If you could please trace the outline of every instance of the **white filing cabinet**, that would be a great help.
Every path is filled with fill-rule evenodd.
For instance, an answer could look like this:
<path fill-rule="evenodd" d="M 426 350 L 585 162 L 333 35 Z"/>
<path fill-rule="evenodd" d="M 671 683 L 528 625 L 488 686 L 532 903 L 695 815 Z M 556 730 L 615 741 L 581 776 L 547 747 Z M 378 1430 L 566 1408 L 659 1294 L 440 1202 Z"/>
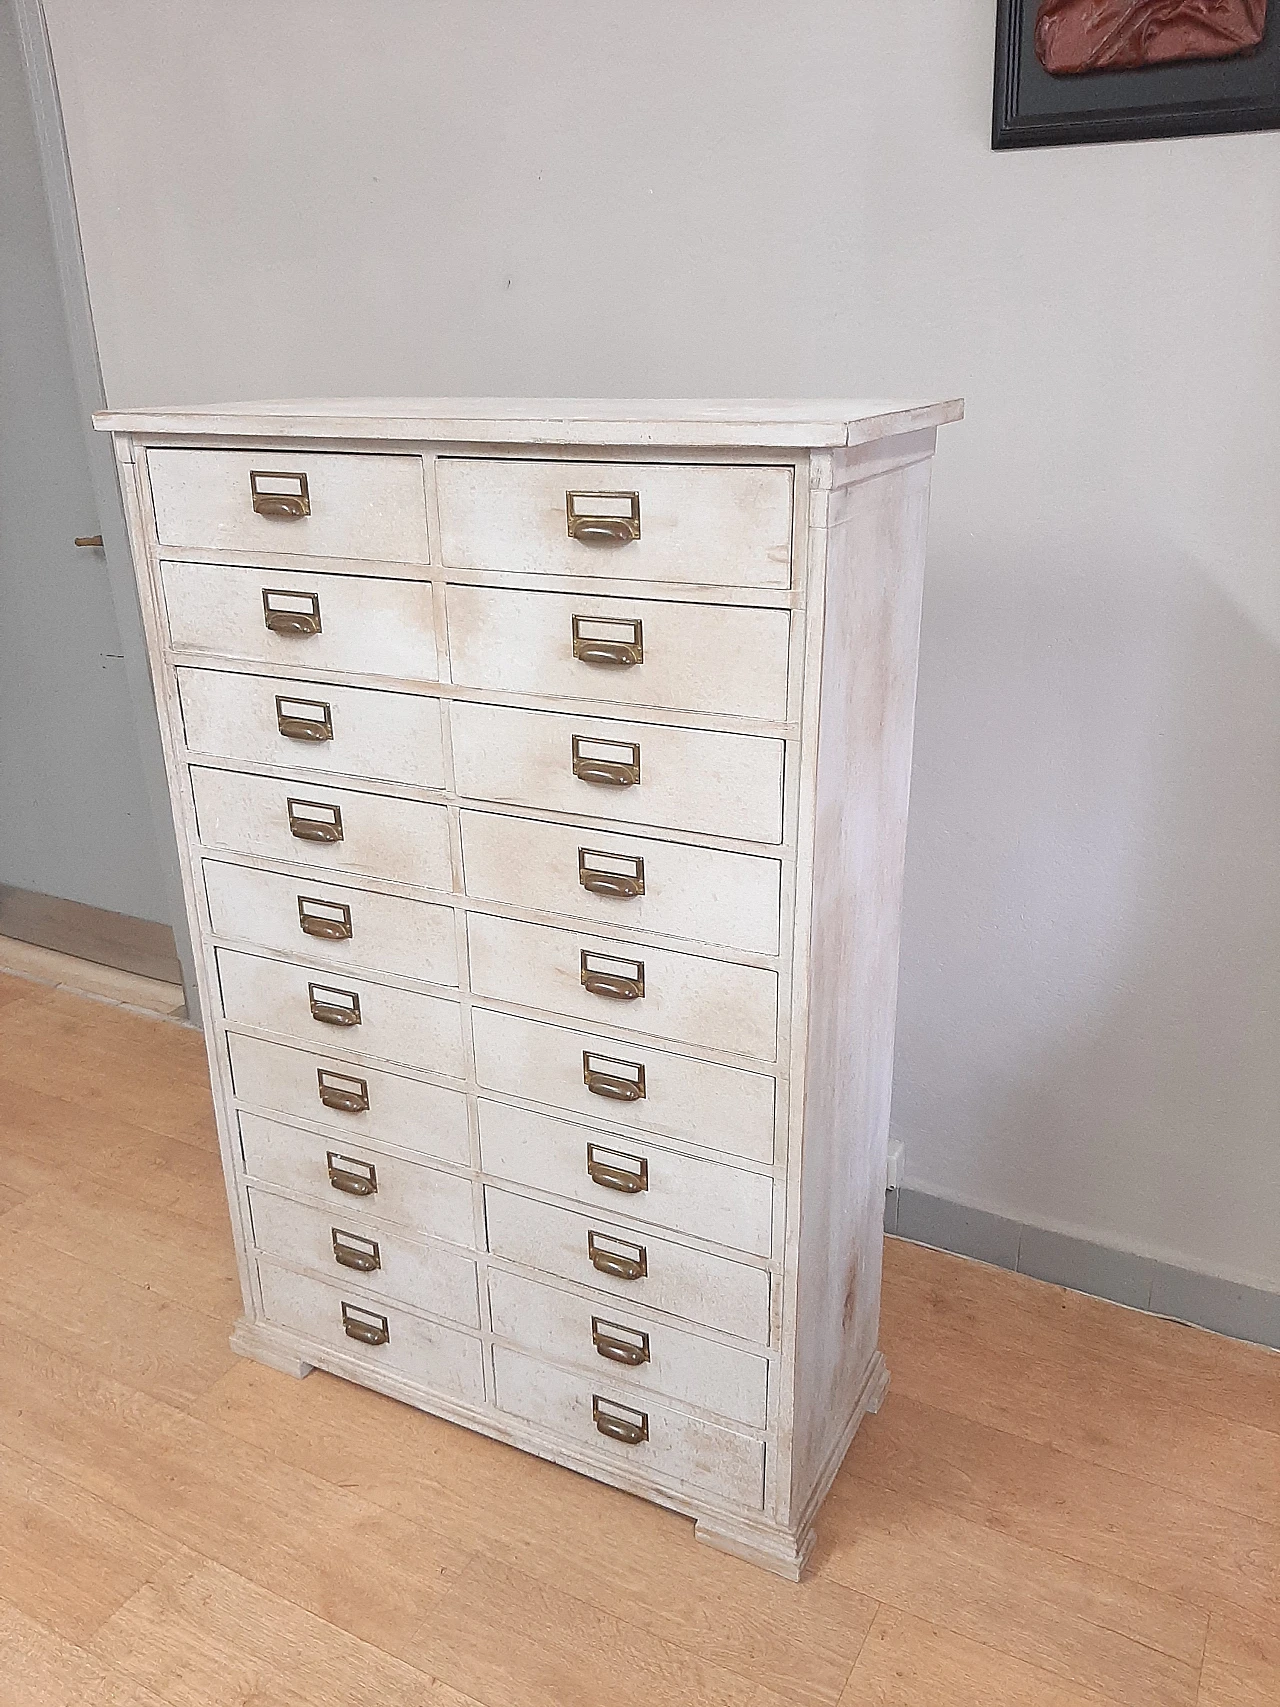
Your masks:
<path fill-rule="evenodd" d="M 114 433 L 165 740 L 245 1305 L 232 1341 L 243 1353 L 299 1375 L 316 1365 L 691 1515 L 707 1541 L 795 1577 L 813 1540 L 815 1514 L 863 1414 L 879 1405 L 888 1378 L 876 1342 L 899 913 L 929 475 L 937 425 L 959 418 L 959 404 L 395 400 L 278 403 L 110 414 L 97 423 Z"/>

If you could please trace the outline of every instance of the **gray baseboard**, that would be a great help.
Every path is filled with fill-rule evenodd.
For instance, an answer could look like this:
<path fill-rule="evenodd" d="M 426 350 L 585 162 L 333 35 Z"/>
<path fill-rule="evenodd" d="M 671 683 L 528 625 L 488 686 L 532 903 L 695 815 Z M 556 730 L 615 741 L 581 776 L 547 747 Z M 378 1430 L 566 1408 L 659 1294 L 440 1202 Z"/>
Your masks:
<path fill-rule="evenodd" d="M 1263 1346 L 1280 1349 L 1280 1293 L 1256 1288 L 1007 1218 L 903 1186 L 886 1197 L 885 1231 L 908 1241 L 959 1254 L 1064 1287 Z"/>
<path fill-rule="evenodd" d="M 80 903 L 0 884 L 0 936 L 160 981 L 183 985 L 182 971 L 171 927 Z"/>

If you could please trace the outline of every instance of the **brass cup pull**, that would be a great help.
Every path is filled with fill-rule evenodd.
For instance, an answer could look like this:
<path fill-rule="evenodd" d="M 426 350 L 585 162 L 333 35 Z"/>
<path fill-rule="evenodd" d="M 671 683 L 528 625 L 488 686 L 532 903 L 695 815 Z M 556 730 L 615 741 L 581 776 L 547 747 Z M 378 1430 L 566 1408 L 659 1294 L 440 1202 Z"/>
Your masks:
<path fill-rule="evenodd" d="M 255 513 L 268 518 L 287 519 L 300 519 L 310 514 L 310 508 L 307 476 L 304 472 L 249 471 L 252 507 Z"/>
<path fill-rule="evenodd" d="M 631 1245 L 588 1231 L 588 1254 L 593 1267 L 604 1275 L 627 1281 L 633 1281 L 647 1277 L 647 1250 L 645 1246 Z"/>
<path fill-rule="evenodd" d="M 344 1332 L 350 1338 L 370 1346 L 385 1345 L 389 1340 L 389 1323 L 387 1318 L 343 1302 L 341 1306 Z"/>
<path fill-rule="evenodd" d="M 586 1163 L 588 1175 L 594 1183 L 604 1188 L 632 1195 L 648 1190 L 648 1166 L 646 1158 L 625 1156 L 620 1153 L 603 1150 L 601 1146 L 588 1142 L 586 1148 Z M 614 1154 L 620 1159 L 612 1161 L 605 1158 Z"/>
<path fill-rule="evenodd" d="M 571 492 L 566 492 L 567 531 L 570 538 L 591 546 L 615 547 L 639 540 L 641 535 L 640 518 L 640 500 L 638 492 Z"/>
<path fill-rule="evenodd" d="M 369 1197 L 378 1193 L 376 1165 L 359 1158 L 348 1157 L 336 1152 L 326 1152 L 328 1180 L 332 1188 L 345 1194 L 360 1197 Z"/>
<path fill-rule="evenodd" d="M 300 926 L 302 931 L 313 938 L 330 941 L 351 940 L 353 933 L 350 908 L 346 904 L 329 902 L 322 899 L 298 895 L 297 902 Z"/>
<path fill-rule="evenodd" d="M 629 1367 L 639 1367 L 650 1361 L 649 1335 L 646 1331 L 629 1329 L 593 1316 L 592 1321 L 592 1341 L 598 1355 L 612 1362 Z"/>
<path fill-rule="evenodd" d="M 290 834 L 298 839 L 314 842 L 332 844 L 343 840 L 342 810 L 337 805 L 290 798 L 287 803 Z"/>
<path fill-rule="evenodd" d="M 642 661 L 638 648 L 625 642 L 601 640 L 585 640 L 575 646 L 573 655 L 581 661 L 598 665 L 627 667 L 637 665 Z"/>
<path fill-rule="evenodd" d="M 593 1055 L 588 1051 L 583 1051 L 584 1081 L 589 1092 L 610 1100 L 633 1103 L 646 1097 L 645 1069 L 642 1064 L 623 1061 Z M 623 1068 L 624 1072 L 609 1072 L 609 1068 Z"/>
<path fill-rule="evenodd" d="M 592 893 L 613 898 L 634 898 L 644 893 L 643 880 L 624 875 L 580 869 L 579 880 L 582 887 Z"/>
<path fill-rule="evenodd" d="M 631 667 L 643 662 L 643 629 L 641 619 L 595 618 L 576 615 L 571 617 L 573 657 L 588 664 L 612 667 Z M 629 635 L 622 637 L 615 632 L 619 629 L 630 630 Z"/>
<path fill-rule="evenodd" d="M 277 695 L 275 699 L 277 710 L 277 723 L 280 734 L 290 739 L 315 743 L 330 742 L 333 738 L 332 712 L 329 703 L 303 701 Z"/>
<path fill-rule="evenodd" d="M 362 1024 L 360 1001 L 358 993 L 326 988 L 313 984 L 308 984 L 310 1014 L 318 1022 L 341 1027 L 353 1027 Z"/>
<path fill-rule="evenodd" d="M 575 735 L 572 739 L 572 768 L 574 776 L 589 783 L 619 787 L 631 786 L 639 783 L 641 774 L 641 753 L 639 744 L 596 739 Z"/>
<path fill-rule="evenodd" d="M 622 1407 L 603 1408 L 608 1403 L 593 1395 L 593 1418 L 597 1431 L 608 1437 L 626 1444 L 635 1445 L 647 1441 L 649 1437 L 647 1413 L 627 1410 Z"/>
<path fill-rule="evenodd" d="M 80 536 L 74 538 L 74 545 L 79 548 L 101 548 L 103 544 L 103 536 L 99 535 L 92 536 Z"/>
<path fill-rule="evenodd" d="M 380 1250 L 378 1242 L 331 1228 L 333 1253 L 336 1262 L 341 1266 L 362 1273 L 371 1273 L 381 1269 Z"/>
<path fill-rule="evenodd" d="M 631 1001 L 642 999 L 645 993 L 643 961 L 623 961 L 583 949 L 580 953 L 580 982 L 589 993 L 614 1000 Z"/>
<path fill-rule="evenodd" d="M 370 1105 L 367 1082 L 360 1078 L 344 1076 L 322 1068 L 317 1070 L 318 1090 L 322 1105 L 334 1111 L 355 1114 L 368 1111 Z"/>
<path fill-rule="evenodd" d="M 279 589 L 263 589 L 262 595 L 265 627 L 271 632 L 285 636 L 307 637 L 320 633 L 322 629 L 319 599 L 315 593 L 296 593 Z"/>

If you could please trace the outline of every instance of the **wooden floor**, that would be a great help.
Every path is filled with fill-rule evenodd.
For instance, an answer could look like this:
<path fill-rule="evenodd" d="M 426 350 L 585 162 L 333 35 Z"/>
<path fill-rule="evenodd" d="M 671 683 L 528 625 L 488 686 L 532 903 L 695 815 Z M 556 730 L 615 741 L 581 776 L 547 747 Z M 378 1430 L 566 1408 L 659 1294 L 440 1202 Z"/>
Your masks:
<path fill-rule="evenodd" d="M 889 1243 L 883 1341 L 894 1381 L 885 1408 L 860 1433 L 822 1515 L 814 1568 L 798 1589 L 695 1543 L 689 1522 L 319 1373 L 301 1383 L 231 1356 L 226 1337 L 238 1304 L 200 1040 L 191 1030 L 13 978 L 0 978 L 0 1696 L 3 1707 L 467 1707 L 779 1707 L 785 1703 L 859 1707 L 1275 1707 L 1280 1701 L 1280 1357 L 946 1256 Z"/>

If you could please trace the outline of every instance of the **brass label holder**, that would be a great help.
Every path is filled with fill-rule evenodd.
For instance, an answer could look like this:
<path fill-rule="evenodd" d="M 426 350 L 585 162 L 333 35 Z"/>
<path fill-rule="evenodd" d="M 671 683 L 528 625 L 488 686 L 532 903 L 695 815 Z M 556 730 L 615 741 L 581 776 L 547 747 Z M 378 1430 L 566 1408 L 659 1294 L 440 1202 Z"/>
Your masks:
<path fill-rule="evenodd" d="M 580 886 L 591 893 L 611 898 L 632 899 L 645 894 L 645 862 L 643 857 L 614 854 L 608 851 L 580 847 L 578 851 L 578 878 Z"/>
<path fill-rule="evenodd" d="M 639 783 L 641 778 L 641 751 L 639 743 L 628 743 L 574 734 L 572 738 L 572 770 L 575 777 L 591 784 L 621 787 L 628 787 Z"/>
<path fill-rule="evenodd" d="M 367 1081 L 362 1078 L 344 1075 L 330 1069 L 318 1068 L 317 1072 L 318 1092 L 322 1105 L 330 1110 L 352 1114 L 368 1112 L 370 1105 Z"/>
<path fill-rule="evenodd" d="M 617 1404 L 594 1394 L 592 1402 L 594 1424 L 598 1432 L 610 1438 L 628 1445 L 637 1445 L 649 1440 L 649 1427 L 647 1413 Z"/>
<path fill-rule="evenodd" d="M 647 1247 L 589 1229 L 588 1234 L 588 1255 L 593 1267 L 599 1272 L 616 1279 L 633 1281 L 647 1277 Z"/>
<path fill-rule="evenodd" d="M 319 594 L 308 592 L 299 593 L 283 589 L 263 588 L 262 593 L 265 626 L 268 630 L 279 635 L 304 637 L 319 634 L 322 630 Z"/>
<path fill-rule="evenodd" d="M 297 839 L 328 844 L 333 844 L 343 840 L 343 828 L 341 808 L 338 804 L 316 802 L 291 797 L 286 800 L 290 834 Z"/>
<path fill-rule="evenodd" d="M 586 1142 L 586 1171 L 592 1181 L 603 1188 L 631 1195 L 648 1191 L 649 1181 L 648 1161 L 646 1157 L 627 1154 L 593 1142 Z"/>
<path fill-rule="evenodd" d="M 640 540 L 641 534 L 639 492 L 607 492 L 567 491 L 566 496 L 567 533 L 569 537 L 586 545 L 600 547 L 616 547 Z"/>
<path fill-rule="evenodd" d="M 642 1366 L 650 1361 L 650 1342 L 648 1332 L 592 1316 L 592 1343 L 598 1355 L 609 1361 L 633 1368 Z"/>
<path fill-rule="evenodd" d="M 301 930 L 310 937 L 330 941 L 351 940 L 353 935 L 352 917 L 349 905 L 299 894 L 296 899 Z"/>
<path fill-rule="evenodd" d="M 644 658 L 642 619 L 619 619 L 572 615 L 572 656 L 577 660 L 593 665 L 617 667 L 630 667 L 641 664 Z"/>
<path fill-rule="evenodd" d="M 249 476 L 252 507 L 255 514 L 274 519 L 301 519 L 311 514 L 307 476 L 305 472 L 286 472 L 251 470 Z"/>
<path fill-rule="evenodd" d="M 360 994 L 309 982 L 308 986 L 309 1006 L 313 1019 L 329 1025 L 348 1028 L 362 1024 Z"/>
<path fill-rule="evenodd" d="M 341 1316 L 343 1328 L 347 1337 L 369 1346 L 386 1345 L 390 1340 L 388 1317 L 342 1300 L 341 1305 Z"/>
<path fill-rule="evenodd" d="M 335 1261 L 340 1266 L 365 1274 L 375 1272 L 381 1268 L 380 1248 L 377 1241 L 333 1227 L 331 1231 L 332 1248 Z"/>
<path fill-rule="evenodd" d="M 377 1174 L 375 1164 L 364 1159 L 347 1156 L 338 1152 L 326 1151 L 326 1159 L 328 1179 L 332 1188 L 351 1196 L 368 1197 L 377 1194 Z"/>
<path fill-rule="evenodd" d="M 585 1049 L 582 1056 L 584 1081 L 589 1092 L 613 1101 L 632 1102 L 644 1099 L 646 1095 L 646 1076 L 643 1064 L 603 1056 Z"/>
<path fill-rule="evenodd" d="M 332 742 L 334 736 L 331 705 L 326 702 L 316 702 L 275 695 L 278 732 L 289 739 L 314 743 Z"/>
<path fill-rule="evenodd" d="M 643 961 L 622 959 L 582 948 L 580 952 L 580 983 L 589 993 L 615 1000 L 632 1001 L 643 999 L 645 992 L 645 970 Z"/>

